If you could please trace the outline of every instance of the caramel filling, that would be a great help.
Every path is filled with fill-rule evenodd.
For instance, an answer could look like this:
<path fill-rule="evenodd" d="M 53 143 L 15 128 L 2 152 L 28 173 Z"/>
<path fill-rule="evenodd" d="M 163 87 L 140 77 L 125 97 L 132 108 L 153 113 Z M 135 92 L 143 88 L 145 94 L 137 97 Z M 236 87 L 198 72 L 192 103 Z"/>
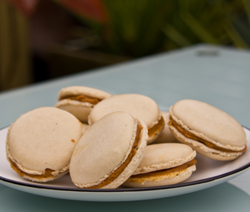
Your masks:
<path fill-rule="evenodd" d="M 138 124 L 137 131 L 135 140 L 131 151 L 127 158 L 121 166 L 112 173 L 111 174 L 111 175 L 99 184 L 94 186 L 88 187 L 85 188 L 89 189 L 97 189 L 105 186 L 109 184 L 115 180 L 124 170 L 128 165 L 136 153 L 138 149 L 138 145 L 140 137 L 141 129 L 142 131 L 142 126 Z"/>
<path fill-rule="evenodd" d="M 198 162 L 194 159 L 186 163 L 179 166 L 173 168 L 160 170 L 151 172 L 149 173 L 145 173 L 141 174 L 133 175 L 129 178 L 128 182 L 132 182 L 135 183 L 140 182 L 138 183 L 144 182 L 143 178 L 145 179 L 150 178 L 154 179 L 154 177 L 156 177 L 155 179 L 164 178 L 164 176 L 168 175 L 172 177 L 174 173 L 176 177 L 181 171 L 185 171 L 188 168 L 196 164 Z"/>
<path fill-rule="evenodd" d="M 53 176 L 52 173 L 55 170 L 47 169 L 49 168 L 45 169 L 45 173 L 42 175 L 29 174 L 25 172 L 20 169 L 19 168 L 13 161 L 9 159 L 9 160 L 11 164 L 11 168 L 15 171 L 22 177 L 26 176 L 39 180 L 41 180 L 45 178 L 55 178 L 54 174 Z"/>
<path fill-rule="evenodd" d="M 163 117 L 161 115 L 161 118 L 158 122 L 157 124 L 150 128 L 148 128 L 148 134 L 149 138 L 155 137 L 161 130 L 163 127 L 165 122 Z"/>
<path fill-rule="evenodd" d="M 88 102 L 94 105 L 101 101 L 100 99 L 90 97 L 83 95 L 79 95 L 77 96 L 73 96 L 67 97 L 67 99 L 80 101 L 81 102 Z"/>
<path fill-rule="evenodd" d="M 175 127 L 175 129 L 176 129 L 182 134 L 188 138 L 198 141 L 202 143 L 208 147 L 214 149 L 225 152 L 243 152 L 247 150 L 247 146 L 242 150 L 237 151 L 231 150 L 225 148 L 219 147 L 214 144 L 207 141 L 201 138 L 200 138 L 197 136 L 186 130 L 176 123 L 170 115 L 168 125 L 171 126 Z"/>

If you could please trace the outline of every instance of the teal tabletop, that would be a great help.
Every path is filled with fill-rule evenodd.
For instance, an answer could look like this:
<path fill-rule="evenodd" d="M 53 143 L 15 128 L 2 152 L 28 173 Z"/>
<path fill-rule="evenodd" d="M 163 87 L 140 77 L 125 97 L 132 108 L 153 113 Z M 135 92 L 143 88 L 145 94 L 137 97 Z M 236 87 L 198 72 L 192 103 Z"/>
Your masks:
<path fill-rule="evenodd" d="M 191 47 L 148 57 L 121 64 L 64 77 L 0 93 L 0 130 L 12 124 L 21 114 L 38 107 L 47 106 L 54 106 L 57 101 L 57 94 L 61 88 L 73 85 L 87 86 L 103 90 L 112 94 L 135 93 L 142 94 L 150 97 L 157 102 L 161 110 L 167 110 L 177 101 L 183 99 L 194 99 L 206 102 L 228 113 L 246 128 L 250 128 L 250 52 L 217 46 L 203 45 Z M 151 211 L 228 211 L 249 211 L 250 205 L 250 171 L 247 171 L 227 182 L 195 192 L 165 198 L 136 201 L 114 202 L 78 201 L 42 196 L 20 191 L 10 187 L 0 181 L 0 211 L 8 212 L 13 211 L 84 211 Z"/>

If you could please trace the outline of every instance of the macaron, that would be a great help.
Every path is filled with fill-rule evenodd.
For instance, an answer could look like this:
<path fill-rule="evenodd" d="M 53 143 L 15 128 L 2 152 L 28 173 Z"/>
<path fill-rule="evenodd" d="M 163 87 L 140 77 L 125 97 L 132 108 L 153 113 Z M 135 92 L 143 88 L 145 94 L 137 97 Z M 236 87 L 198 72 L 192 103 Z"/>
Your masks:
<path fill-rule="evenodd" d="M 166 122 L 164 129 L 162 131 L 153 143 L 153 144 L 160 143 L 179 143 L 179 142 L 172 133 L 170 129 L 168 124 L 167 124 L 169 121 L 169 112 L 165 111 L 161 111 L 161 113 L 165 120 L 165 124 Z"/>
<path fill-rule="evenodd" d="M 88 119 L 88 116 L 94 106 L 101 101 L 106 98 L 111 96 L 112 95 L 108 93 L 98 89 L 82 86 L 69 86 L 71 87 L 66 87 L 60 90 L 58 94 L 58 101 L 55 105 L 55 107 L 65 110 L 69 112 L 78 118 L 81 122 L 86 123 L 87 123 Z"/>
<path fill-rule="evenodd" d="M 71 114 L 67 112 L 54 107 L 41 107 L 28 112 L 20 116 L 9 128 L 6 140 L 6 152 L 7 158 L 13 170 L 22 177 L 29 180 L 37 182 L 45 182 L 54 180 L 67 173 L 69 169 L 70 160 L 75 147 L 82 134 L 81 124 L 78 119 Z"/>
<path fill-rule="evenodd" d="M 176 102 L 170 109 L 170 121 L 169 123 L 171 131 L 180 142 L 190 145 L 194 149 L 200 154 L 209 158 L 217 160 L 226 161 L 235 159 L 241 155 L 246 151 L 247 147 L 247 143 L 246 136 L 245 132 L 242 126 L 232 117 L 228 114 L 221 110 L 213 106 L 203 102 L 195 100 L 186 99 Z"/>
<path fill-rule="evenodd" d="M 160 144 L 156 144 L 148 145 L 145 150 L 143 158 L 136 170 L 133 174 L 122 186 L 139 188 L 142 187 L 150 187 L 168 185 L 176 184 L 184 181 L 188 179 L 196 169 L 196 159 L 195 161 L 196 152 L 192 148 L 187 145 L 179 143 L 164 143 Z"/>
<path fill-rule="evenodd" d="M 119 111 L 119 112 L 110 113 L 99 120 L 90 127 L 81 138 L 76 147 L 72 156 L 70 166 L 70 174 L 72 181 L 78 188 L 91 189 L 107 189 L 116 188 L 126 181 L 135 170 L 141 161 L 147 142 L 147 128 L 144 122 L 136 119 L 126 112 Z"/>
<path fill-rule="evenodd" d="M 152 143 L 158 136 L 163 129 L 165 125 L 164 119 L 156 102 L 152 99 L 146 96 L 138 94 L 122 94 L 120 95 L 114 95 L 110 97 L 105 99 L 96 105 L 91 112 L 88 118 L 88 123 L 91 125 L 106 115 L 112 112 L 119 111 L 123 111 L 131 114 L 135 118 L 145 122 L 148 129 L 148 144 Z"/>

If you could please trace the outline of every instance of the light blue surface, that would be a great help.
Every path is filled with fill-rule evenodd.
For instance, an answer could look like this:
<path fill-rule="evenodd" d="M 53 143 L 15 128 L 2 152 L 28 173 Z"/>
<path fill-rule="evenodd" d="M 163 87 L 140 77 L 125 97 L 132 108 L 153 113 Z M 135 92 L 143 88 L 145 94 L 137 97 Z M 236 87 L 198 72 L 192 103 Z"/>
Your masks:
<path fill-rule="evenodd" d="M 178 100 L 190 98 L 200 100 L 213 105 L 223 110 L 231 115 L 243 125 L 250 128 L 250 53 L 247 51 L 242 51 L 212 46 L 201 45 L 194 47 L 154 56 L 123 64 L 97 70 L 93 72 L 83 73 L 22 88 L 6 92 L 0 93 L 0 128 L 7 126 L 16 120 L 21 114 L 38 107 L 45 106 L 53 106 L 57 100 L 57 94 L 61 88 L 71 85 L 81 85 L 88 86 L 104 90 L 113 94 L 130 93 L 138 93 L 146 95 L 154 99 L 162 109 L 167 109 Z M 245 193 L 237 188 L 227 183 L 202 191 L 187 195 L 165 199 L 130 203 L 91 203 L 60 200 L 41 197 L 19 192 L 0 185 L 0 211 L 23 211 L 65 211 L 72 207 L 75 210 L 89 210 L 116 211 L 139 210 L 150 211 L 154 210 L 161 211 L 171 210 L 182 211 L 233 211 L 237 210 L 244 211 L 249 211 L 250 189 L 249 178 L 250 180 L 250 171 L 230 181 L 248 193 Z M 35 210 L 36 205 L 39 207 Z"/>
<path fill-rule="evenodd" d="M 12 123 L 19 115 L 37 107 L 44 106 L 53 106 L 57 100 L 57 94 L 62 87 L 73 85 L 84 85 L 104 90 L 113 94 L 130 93 L 138 93 L 146 95 L 152 98 L 162 107 L 167 109 L 178 100 L 188 98 L 200 100 L 212 104 L 228 113 L 238 120 L 242 125 L 250 127 L 250 115 L 249 111 L 250 105 L 249 93 L 250 89 L 250 53 L 245 51 L 241 51 L 208 46 L 198 46 L 196 47 L 158 55 L 142 59 L 132 62 L 101 69 L 91 72 L 79 74 L 26 87 L 16 90 L 0 93 L 0 109 L 1 113 L 0 128 Z M 210 55 L 198 56 L 199 51 L 217 51 L 218 55 Z"/>
<path fill-rule="evenodd" d="M 68 211 L 97 211 L 110 212 L 114 211 L 125 212 L 141 211 L 146 212 L 164 212 L 168 211 L 175 212 L 187 212 L 191 211 L 204 212 L 218 211 L 223 212 L 233 212 L 238 211 L 245 212 L 249 211 L 250 206 L 249 195 L 234 186 L 226 183 L 201 191 L 175 197 L 154 200 L 127 202 L 86 202 L 56 199 L 27 194 L 0 185 L 0 211 L 8 212 L 12 212 L 16 211 L 21 212 L 53 212 L 57 211 L 61 212 Z"/>

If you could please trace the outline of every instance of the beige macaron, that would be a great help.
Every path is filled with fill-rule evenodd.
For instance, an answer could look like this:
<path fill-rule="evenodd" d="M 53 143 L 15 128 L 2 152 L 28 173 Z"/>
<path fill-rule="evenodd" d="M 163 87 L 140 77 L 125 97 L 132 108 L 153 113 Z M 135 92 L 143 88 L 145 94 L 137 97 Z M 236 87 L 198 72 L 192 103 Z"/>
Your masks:
<path fill-rule="evenodd" d="M 153 143 L 153 144 L 160 143 L 179 143 L 179 142 L 172 133 L 170 129 L 168 124 L 167 124 L 169 121 L 169 112 L 165 111 L 161 111 L 161 113 L 165 120 L 165 124 L 166 122 L 164 129 L 162 131 Z"/>
<path fill-rule="evenodd" d="M 10 163 L 12 168 L 22 177 L 29 180 L 39 182 L 45 182 L 53 180 L 67 173 L 69 169 L 70 160 L 75 147 L 82 134 L 81 129 L 81 124 L 78 119 L 68 112 L 52 107 L 41 107 L 28 112 L 19 117 L 9 128 L 6 140 L 6 152 L 7 158 Z"/>
<path fill-rule="evenodd" d="M 227 161 L 232 160 L 236 158 L 242 154 L 247 148 L 246 143 L 247 143 L 246 136 L 245 132 L 242 126 L 232 117 L 226 113 L 219 109 L 213 106 L 203 102 L 194 100 L 187 99 L 179 101 L 173 105 L 170 109 L 170 121 L 169 123 L 171 131 L 180 142 L 190 145 L 194 149 L 200 154 L 207 157 L 217 160 Z"/>
<path fill-rule="evenodd" d="M 93 189 L 105 189 L 116 188 L 126 181 L 135 170 L 139 164 L 143 156 L 143 153 L 147 143 L 147 127 L 142 121 L 135 119 L 128 113 L 120 111 L 108 114 L 102 118 L 90 127 L 88 129 L 82 137 L 76 147 L 72 156 L 70 167 L 70 175 L 73 182 L 78 188 Z"/>
<path fill-rule="evenodd" d="M 98 89 L 82 86 L 69 86 L 71 87 L 66 87 L 60 90 L 58 94 L 58 101 L 55 106 L 56 107 L 67 111 L 71 113 L 78 118 L 81 122 L 86 123 L 87 123 L 88 119 L 88 116 L 94 106 L 101 101 L 106 98 L 111 96 L 112 95 L 108 93 Z"/>
<path fill-rule="evenodd" d="M 131 114 L 135 118 L 143 121 L 147 125 L 149 138 L 148 139 L 148 144 L 152 143 L 158 136 L 165 126 L 165 122 L 162 116 L 158 106 L 156 102 L 152 99 L 146 96 L 138 94 L 122 94 L 120 95 L 114 95 L 104 100 L 94 107 L 89 116 L 88 122 L 91 125 L 97 121 L 104 116 L 112 112 L 119 111 L 123 111 Z"/>
<path fill-rule="evenodd" d="M 165 143 L 161 144 L 153 144 L 146 147 L 143 158 L 136 170 L 133 174 L 123 185 L 127 187 L 148 187 L 168 185 L 176 184 L 184 181 L 188 179 L 196 169 L 196 159 L 195 161 L 196 152 L 192 148 L 187 145 L 179 143 Z"/>

